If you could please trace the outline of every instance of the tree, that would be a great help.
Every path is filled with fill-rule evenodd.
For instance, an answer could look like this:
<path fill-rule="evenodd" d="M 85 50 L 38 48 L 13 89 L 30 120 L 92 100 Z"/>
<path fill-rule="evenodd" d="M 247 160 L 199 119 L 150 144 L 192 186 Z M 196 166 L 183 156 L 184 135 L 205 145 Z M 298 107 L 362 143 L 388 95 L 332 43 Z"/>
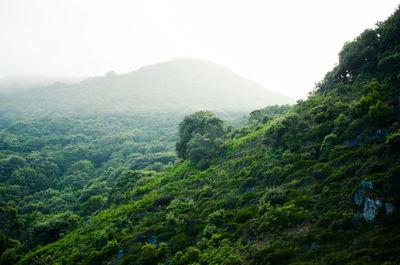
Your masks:
<path fill-rule="evenodd" d="M 7 237 L 14 237 L 14 238 L 20 233 L 22 228 L 24 227 L 24 223 L 19 219 L 18 214 L 18 210 L 13 207 L 9 206 L 1 207 L 0 205 L 0 231 Z"/>
<path fill-rule="evenodd" d="M 188 151 L 188 158 L 193 161 L 198 162 L 203 162 L 200 164 L 206 164 L 206 160 L 212 158 L 215 152 L 214 153 L 213 147 L 213 143 L 211 139 L 204 135 L 201 135 L 197 133 L 193 137 L 188 143 L 187 145 Z"/>
<path fill-rule="evenodd" d="M 94 212 L 98 210 L 103 206 L 104 202 L 104 200 L 101 195 L 95 195 L 97 196 L 92 196 L 85 202 L 80 206 L 81 211 L 81 215 L 85 216 L 89 215 Z"/>
<path fill-rule="evenodd" d="M 79 216 L 78 216 L 70 211 L 65 211 L 67 212 L 44 216 L 42 221 L 37 222 L 33 227 L 33 241 L 37 244 L 47 244 L 54 241 L 58 240 L 61 235 L 67 233 L 76 228 L 79 223 Z"/>
<path fill-rule="evenodd" d="M 369 29 L 363 32 L 355 41 L 349 42 L 345 44 L 342 50 L 339 54 L 339 69 L 337 74 L 339 79 L 345 82 L 353 80 L 355 76 L 361 73 L 368 73 L 372 72 L 376 70 L 378 61 L 377 56 L 377 51 L 379 44 L 377 31 Z"/>
<path fill-rule="evenodd" d="M 188 159 L 186 158 L 193 159 L 197 161 L 203 158 L 207 159 L 211 156 L 210 152 L 205 150 L 206 148 L 211 149 L 215 147 L 214 143 L 216 139 L 222 136 L 225 132 L 223 121 L 210 112 L 206 111 L 200 111 L 185 117 L 179 126 L 179 139 L 176 145 L 177 154 L 179 158 Z"/>
<path fill-rule="evenodd" d="M 372 105 L 370 106 L 368 114 L 370 118 L 372 123 L 377 127 L 384 126 L 390 123 L 394 120 L 394 110 L 393 106 L 390 106 L 380 100 L 378 100 L 376 104 L 377 105 Z"/>
<path fill-rule="evenodd" d="M 347 117 L 342 113 L 335 119 L 334 123 L 335 127 L 335 134 L 340 136 L 347 128 L 349 124 L 349 121 Z"/>
<path fill-rule="evenodd" d="M 355 113 L 358 115 L 362 115 L 369 111 L 370 106 L 376 104 L 376 101 L 377 103 L 379 97 L 379 93 L 375 90 L 373 89 L 372 91 L 367 94 L 367 96 L 363 96 L 358 103 L 355 108 Z"/>
<path fill-rule="evenodd" d="M 325 137 L 320 148 L 320 156 L 321 160 L 325 160 L 329 158 L 329 154 L 330 154 L 334 147 L 337 143 L 337 136 L 334 134 L 330 134 L 326 136 Z"/>

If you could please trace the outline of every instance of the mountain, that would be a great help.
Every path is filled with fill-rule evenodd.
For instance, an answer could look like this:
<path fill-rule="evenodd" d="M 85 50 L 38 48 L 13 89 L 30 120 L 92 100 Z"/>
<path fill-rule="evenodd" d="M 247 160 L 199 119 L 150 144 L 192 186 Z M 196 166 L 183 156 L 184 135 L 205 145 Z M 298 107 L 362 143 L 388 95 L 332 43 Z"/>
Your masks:
<path fill-rule="evenodd" d="M 65 84 L 59 83 L 14 94 L 3 96 L 0 112 L 14 115 L 18 114 L 75 113 L 104 113 L 161 112 L 190 112 L 205 109 L 219 112 L 248 111 L 268 105 L 294 103 L 293 99 L 278 93 L 267 90 L 255 82 L 240 76 L 224 67 L 205 60 L 185 59 L 177 59 L 140 68 L 136 71 L 120 75 L 110 72 L 102 77 L 95 77 L 89 78 L 77 84 Z"/>
<path fill-rule="evenodd" d="M 339 62 L 324 78 L 306 100 L 300 100 L 293 106 L 270 106 L 250 112 L 246 126 L 232 128 L 210 111 L 198 111 L 182 118 L 175 138 L 169 113 L 149 115 L 144 122 L 139 122 L 136 116 L 110 115 L 85 118 L 73 116 L 20 119 L 0 123 L 0 264 L 145 264 L 197 265 L 218 264 L 228 265 L 289 264 L 400 264 L 400 8 L 393 15 L 373 29 L 367 29 L 351 42 L 345 44 L 339 54 Z M 175 140 L 177 160 L 167 155 Z M 145 133 L 135 130 L 141 124 Z"/>
<path fill-rule="evenodd" d="M 76 77 L 57 77 L 51 76 L 29 75 L 14 75 L 10 76 L 6 76 L 0 79 L 0 94 L 11 94 L 32 89 L 38 87 L 48 86 L 55 83 L 60 83 L 69 84 L 78 83 L 85 79 L 84 78 Z"/>

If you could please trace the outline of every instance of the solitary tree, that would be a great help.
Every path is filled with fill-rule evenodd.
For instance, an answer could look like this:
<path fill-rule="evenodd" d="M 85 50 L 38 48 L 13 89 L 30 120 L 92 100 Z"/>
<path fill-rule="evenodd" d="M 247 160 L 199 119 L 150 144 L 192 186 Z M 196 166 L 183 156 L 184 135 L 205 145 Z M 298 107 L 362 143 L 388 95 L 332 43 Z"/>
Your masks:
<path fill-rule="evenodd" d="M 210 112 L 206 111 L 200 111 L 185 117 L 179 126 L 179 139 L 176 145 L 177 154 L 179 158 L 188 159 L 198 162 L 203 159 L 208 159 L 212 157 L 214 153 L 215 144 L 215 140 L 224 134 L 224 128 L 223 121 Z"/>

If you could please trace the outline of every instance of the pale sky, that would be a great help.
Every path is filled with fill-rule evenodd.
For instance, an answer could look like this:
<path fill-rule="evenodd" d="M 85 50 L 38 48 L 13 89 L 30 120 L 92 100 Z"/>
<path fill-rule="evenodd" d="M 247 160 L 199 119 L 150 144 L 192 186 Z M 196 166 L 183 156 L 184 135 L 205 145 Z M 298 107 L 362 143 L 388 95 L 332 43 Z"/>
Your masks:
<path fill-rule="evenodd" d="M 338 61 L 338 53 L 345 42 L 353 39 L 365 29 L 374 27 L 377 21 L 384 20 L 395 11 L 399 1 L 387 0 L 294 0 L 290 1 L 214 0 L 158 0 L 128 1 L 109 0 L 0 0 L 0 77 L 19 74 L 36 74 L 62 76 L 83 76 L 102 75 L 111 70 L 121 73 L 133 71 L 140 67 L 180 56 L 189 56 L 202 59 L 207 59 L 226 66 L 240 74 L 256 81 L 265 87 L 298 98 L 305 98 L 307 94 Z"/>

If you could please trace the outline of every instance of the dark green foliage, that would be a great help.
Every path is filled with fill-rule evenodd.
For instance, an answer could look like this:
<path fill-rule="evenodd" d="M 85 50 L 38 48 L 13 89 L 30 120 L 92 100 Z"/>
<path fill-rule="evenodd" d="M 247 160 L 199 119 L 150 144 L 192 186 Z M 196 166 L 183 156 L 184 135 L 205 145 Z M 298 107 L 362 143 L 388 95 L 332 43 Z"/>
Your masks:
<path fill-rule="evenodd" d="M 8 246 L 8 240 L 7 238 L 1 230 L 0 233 L 0 258 L 2 254 L 7 248 Z"/>
<path fill-rule="evenodd" d="M 284 105 L 278 106 L 280 105 L 275 105 L 273 106 L 268 106 L 262 109 L 260 109 L 253 111 L 249 114 L 248 121 L 249 124 L 252 125 L 264 124 L 268 121 L 279 116 L 284 114 L 290 110 L 291 106 L 289 105 Z"/>
<path fill-rule="evenodd" d="M 330 134 L 326 136 L 325 137 L 321 145 L 320 152 L 320 157 L 322 160 L 326 160 L 329 156 L 331 152 L 337 143 L 337 136 L 334 134 Z"/>
<path fill-rule="evenodd" d="M 267 105 L 291 103 L 295 100 L 282 94 L 267 90 L 255 82 L 239 75 L 229 69 L 206 60 L 200 60 L 185 58 L 180 58 L 143 67 L 137 70 L 128 73 L 91 77 L 74 84 L 55 83 L 47 86 L 38 86 L 20 93 L 1 95 L 0 111 L 4 116 L 13 118 L 45 116 L 50 114 L 71 116 L 85 114 L 92 116 L 116 115 L 152 113 L 156 114 L 153 118 L 159 115 L 177 113 L 186 114 L 200 110 L 211 110 L 223 113 L 240 113 L 240 116 L 253 110 Z M 0 81 L 0 90 L 4 90 L 4 83 Z M 12 92 L 12 86 L 5 89 Z M 22 129 L 30 128 L 21 126 Z"/>
<path fill-rule="evenodd" d="M 399 80 L 397 74 L 389 70 L 387 64 L 396 61 L 400 39 L 389 35 L 397 32 L 400 13 L 396 11 L 393 17 L 345 45 L 340 55 L 340 63 L 329 73 L 307 100 L 300 100 L 293 108 L 272 106 L 252 112 L 247 126 L 225 130 L 223 121 L 210 112 L 197 112 L 184 118 L 179 127 L 179 139 L 172 131 L 171 127 L 143 125 L 155 117 L 78 119 L 70 118 L 0 123 L 6 125 L 0 132 L 0 204 L 4 209 L 17 208 L 20 214 L 11 209 L 9 233 L 0 233 L 1 262 L 24 264 L 189 264 L 400 264 L 399 246 L 400 160 Z M 176 152 L 181 159 L 173 164 L 170 152 L 177 138 Z M 8 235 L 28 244 L 24 247 Z M 21 230 L 19 219 L 27 224 Z M 147 170 L 151 168 L 159 168 L 158 172 Z M 50 182 L 41 183 L 46 176 Z"/>
<path fill-rule="evenodd" d="M 397 52 L 397 53 L 390 55 L 379 60 L 378 67 L 379 69 L 388 74 L 393 74 L 393 75 L 399 72 L 400 70 L 400 52 Z"/>
<path fill-rule="evenodd" d="M 389 106 L 385 103 L 384 103 L 380 100 L 378 100 L 376 104 L 377 105 L 374 105 L 370 106 L 368 114 L 370 118 L 372 123 L 377 127 L 385 126 L 393 122 L 394 118 L 394 111 L 393 106 Z"/>
<path fill-rule="evenodd" d="M 283 188 L 279 186 L 280 187 L 271 186 L 273 187 L 268 187 L 266 188 L 264 193 L 261 198 L 259 204 L 259 210 L 260 212 L 264 212 L 263 208 L 265 204 L 269 202 L 272 204 L 282 203 L 285 200 L 286 196 L 286 190 Z"/>
<path fill-rule="evenodd" d="M 61 236 L 61 237 L 73 229 L 78 225 L 79 221 L 79 217 L 68 210 L 66 213 L 56 214 L 42 218 L 42 220 L 36 223 L 33 228 L 33 241 L 37 244 L 44 245 L 42 244 L 47 244 L 56 240 Z"/>
<path fill-rule="evenodd" d="M 235 215 L 235 222 L 240 223 L 238 224 L 244 223 L 253 218 L 257 216 L 255 209 L 255 207 L 251 206 L 249 207 L 243 208 L 238 210 Z"/>
<path fill-rule="evenodd" d="M 18 216 L 18 210 L 13 207 L 9 206 L 1 207 L 0 205 L 0 232 L 2 232 L 2 235 L 15 238 L 21 231 L 22 227 L 23 228 L 24 224 Z"/>
<path fill-rule="evenodd" d="M 276 246 L 275 247 L 269 246 L 270 247 L 265 247 L 258 251 L 252 264 L 284 264 L 289 262 L 289 260 L 294 259 L 296 256 L 297 252 L 295 249 L 287 248 L 283 248 L 283 249 Z"/>
<path fill-rule="evenodd" d="M 346 43 L 343 48 L 339 55 L 339 68 L 337 74 L 338 78 L 343 81 L 346 82 L 352 81 L 357 75 L 361 73 L 372 72 L 376 70 L 377 60 L 377 51 L 379 47 L 379 41 L 377 32 L 369 29 L 363 32 L 355 41 Z"/>
<path fill-rule="evenodd" d="M 80 211 L 81 215 L 86 216 L 102 208 L 104 201 L 102 197 L 103 196 L 97 195 L 93 196 L 92 196 L 80 206 Z"/>
<path fill-rule="evenodd" d="M 349 121 L 347 117 L 346 117 L 342 112 L 334 122 L 335 130 L 336 131 L 334 131 L 336 135 L 342 135 L 347 128 L 349 124 Z"/>
<path fill-rule="evenodd" d="M 265 132 L 265 143 L 269 144 L 276 148 L 280 147 L 285 150 L 286 149 L 294 150 L 298 149 L 301 145 L 302 132 L 306 125 L 304 121 L 300 120 L 298 115 L 293 113 L 289 114 L 274 120 Z"/>
<path fill-rule="evenodd" d="M 199 261 L 200 256 L 201 254 L 200 250 L 194 247 L 188 247 L 185 252 L 185 254 L 184 254 L 180 251 L 176 253 L 174 257 L 171 261 L 171 264 L 180 265 L 191 264 Z"/>
<path fill-rule="evenodd" d="M 128 170 L 117 176 L 116 175 L 115 183 L 111 189 L 108 195 L 108 204 L 116 203 L 114 204 L 120 204 L 124 202 L 128 199 L 129 193 L 136 185 L 137 187 L 137 181 L 141 179 L 143 181 L 152 177 L 155 172 L 138 171 Z"/>
<path fill-rule="evenodd" d="M 386 142 L 390 147 L 393 151 L 399 151 L 400 149 L 400 130 L 397 130 L 397 131 L 387 136 L 386 141 Z"/>
<path fill-rule="evenodd" d="M 0 264 L 3 265 L 13 265 L 17 263 L 26 250 L 18 241 L 9 240 L 9 245 L 7 249 L 0 255 Z M 53 264 L 51 263 L 38 263 L 41 264 Z"/>
<path fill-rule="evenodd" d="M 207 162 L 206 161 L 214 156 L 217 148 L 216 139 L 222 136 L 225 132 L 223 121 L 210 112 L 201 111 L 185 117 L 183 121 L 179 125 L 179 139 L 176 145 L 177 156 L 184 159 L 189 159 L 198 164 L 200 168 L 204 168 Z"/>
<path fill-rule="evenodd" d="M 356 114 L 361 115 L 367 113 L 371 105 L 377 104 L 376 103 L 379 97 L 379 93 L 375 90 L 372 90 L 374 91 L 368 93 L 367 96 L 361 98 L 360 102 L 359 103 L 356 107 L 355 112 Z"/>
<path fill-rule="evenodd" d="M 192 138 L 187 144 L 187 150 L 188 156 L 187 158 L 195 162 L 198 162 L 198 166 L 203 169 L 205 168 L 207 163 L 206 161 L 214 156 L 213 147 L 213 143 L 211 139 L 209 137 L 196 133 Z"/>

